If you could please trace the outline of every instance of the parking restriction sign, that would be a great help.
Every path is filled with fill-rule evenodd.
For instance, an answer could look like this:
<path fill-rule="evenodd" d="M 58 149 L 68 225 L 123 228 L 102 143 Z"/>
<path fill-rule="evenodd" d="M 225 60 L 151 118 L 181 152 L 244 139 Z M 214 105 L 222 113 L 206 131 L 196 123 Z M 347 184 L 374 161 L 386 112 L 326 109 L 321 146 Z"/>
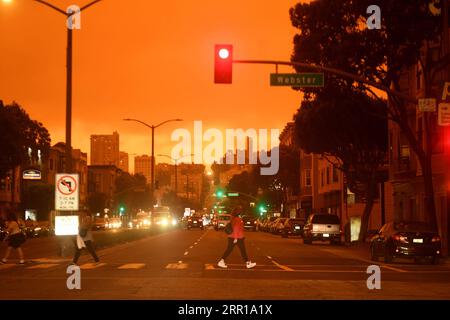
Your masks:
<path fill-rule="evenodd" d="M 55 210 L 64 211 L 79 211 L 79 174 L 56 174 L 55 197 Z"/>

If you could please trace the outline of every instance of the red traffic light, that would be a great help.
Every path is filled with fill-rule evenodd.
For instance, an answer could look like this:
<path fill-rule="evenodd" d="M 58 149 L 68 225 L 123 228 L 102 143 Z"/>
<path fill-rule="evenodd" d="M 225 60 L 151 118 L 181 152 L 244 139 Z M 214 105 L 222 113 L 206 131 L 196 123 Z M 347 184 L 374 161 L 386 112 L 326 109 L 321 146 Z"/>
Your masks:
<path fill-rule="evenodd" d="M 232 55 L 233 45 L 215 45 L 215 58 L 214 81 L 215 83 L 228 84 L 232 84 Z"/>

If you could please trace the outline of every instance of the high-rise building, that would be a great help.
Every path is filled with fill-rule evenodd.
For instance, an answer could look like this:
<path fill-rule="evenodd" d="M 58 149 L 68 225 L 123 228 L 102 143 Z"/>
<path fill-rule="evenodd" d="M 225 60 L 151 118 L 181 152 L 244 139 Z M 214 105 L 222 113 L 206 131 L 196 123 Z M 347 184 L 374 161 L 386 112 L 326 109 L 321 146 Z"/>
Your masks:
<path fill-rule="evenodd" d="M 129 170 L 129 157 L 128 153 L 120 151 L 119 154 L 119 169 L 120 169 L 124 172 L 128 172 Z"/>
<path fill-rule="evenodd" d="M 119 167 L 120 158 L 119 147 L 119 135 L 116 131 L 111 135 L 91 135 L 91 165 L 113 165 Z"/>
<path fill-rule="evenodd" d="M 151 183 L 151 157 L 147 155 L 144 155 L 140 156 L 136 156 L 135 159 L 135 164 L 134 173 L 137 174 L 141 174 L 145 176 L 147 183 Z"/>

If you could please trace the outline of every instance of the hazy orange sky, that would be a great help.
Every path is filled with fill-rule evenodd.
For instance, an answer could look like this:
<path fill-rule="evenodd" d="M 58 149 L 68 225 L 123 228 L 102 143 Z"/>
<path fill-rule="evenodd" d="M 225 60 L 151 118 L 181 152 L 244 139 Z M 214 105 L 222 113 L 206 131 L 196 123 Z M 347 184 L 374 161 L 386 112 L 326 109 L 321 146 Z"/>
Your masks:
<path fill-rule="evenodd" d="M 140 124 L 120 120 L 129 117 L 155 124 L 170 118 L 182 118 L 186 121 L 166 125 L 157 130 L 155 142 L 156 153 L 170 153 L 175 143 L 170 141 L 170 133 L 178 127 L 193 130 L 193 120 L 202 120 L 205 128 L 283 128 L 300 104 L 300 94 L 286 87 L 269 87 L 269 74 L 275 70 L 272 66 L 234 65 L 232 85 L 214 85 L 213 80 L 213 44 L 222 43 L 234 44 L 234 59 L 268 59 L 289 60 L 292 49 L 293 34 L 297 31 L 290 25 L 289 10 L 299 0 L 230 0 L 222 1 L 210 0 L 188 1 L 104 0 L 82 13 L 81 30 L 74 30 L 73 93 L 73 147 L 90 152 L 90 134 L 109 134 L 117 130 L 120 135 L 120 149 L 129 153 L 150 154 L 150 131 Z M 65 89 L 66 29 L 64 16 L 31 0 L 12 0 L 7 5 L 0 0 L 0 98 L 6 103 L 16 101 L 26 109 L 32 117 L 44 123 L 51 133 L 52 144 L 65 139 Z M 84 5 L 90 1 L 74 1 L 48 0 L 53 4 L 66 9 L 70 4 Z M 292 72 L 288 67 L 279 71 Z M 129 165 L 133 167 L 133 156 Z M 162 162 L 168 159 L 158 158 Z"/>

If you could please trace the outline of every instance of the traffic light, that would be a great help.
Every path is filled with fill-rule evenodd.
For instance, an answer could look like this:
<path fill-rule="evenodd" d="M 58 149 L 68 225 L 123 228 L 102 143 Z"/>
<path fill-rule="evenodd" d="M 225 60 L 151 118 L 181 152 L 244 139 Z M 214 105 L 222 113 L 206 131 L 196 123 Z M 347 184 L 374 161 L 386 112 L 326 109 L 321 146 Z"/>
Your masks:
<path fill-rule="evenodd" d="M 216 197 L 221 198 L 225 195 L 224 194 L 223 190 L 217 190 L 216 193 Z"/>
<path fill-rule="evenodd" d="M 232 84 L 232 73 L 233 45 L 215 45 L 215 58 L 214 81 L 215 83 L 224 84 Z"/>
<path fill-rule="evenodd" d="M 125 212 L 125 208 L 126 207 L 122 206 L 119 208 L 120 214 L 120 215 L 124 215 L 122 214 Z"/>

